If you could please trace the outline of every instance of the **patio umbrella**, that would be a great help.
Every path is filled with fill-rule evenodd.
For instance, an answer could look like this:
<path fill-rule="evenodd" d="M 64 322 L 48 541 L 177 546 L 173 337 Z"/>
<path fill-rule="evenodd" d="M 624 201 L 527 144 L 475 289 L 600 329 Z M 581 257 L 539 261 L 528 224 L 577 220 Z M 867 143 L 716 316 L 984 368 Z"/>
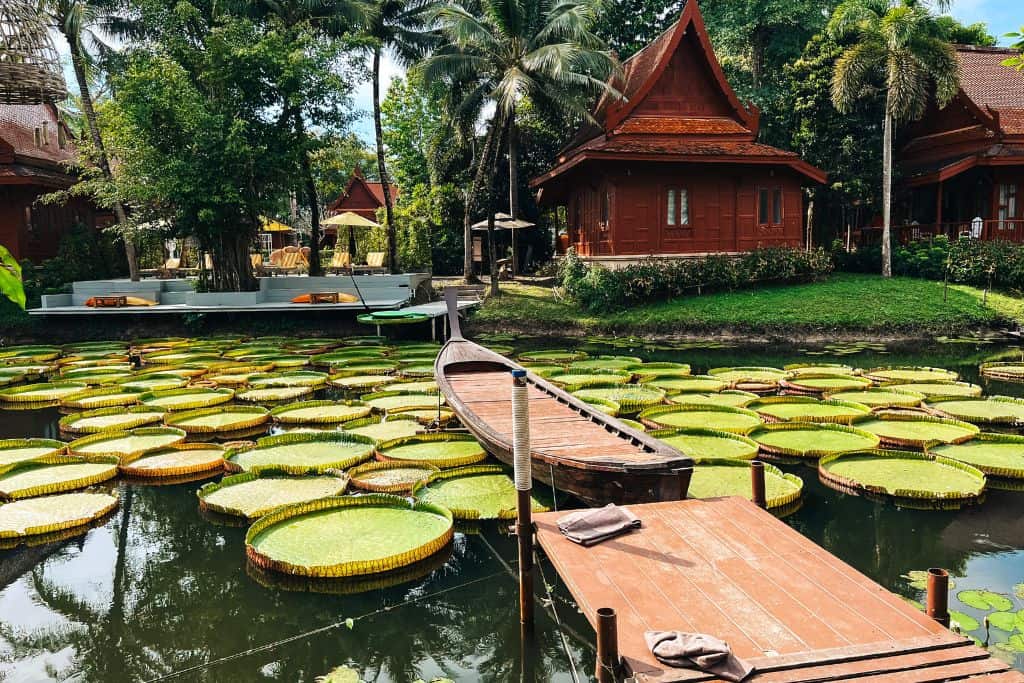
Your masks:
<path fill-rule="evenodd" d="M 337 227 L 347 226 L 349 229 L 349 248 L 350 254 L 355 254 L 354 228 L 363 228 L 382 227 L 381 225 L 371 220 L 350 211 L 348 211 L 327 218 L 321 221 L 321 225 L 325 225 Z"/>
<path fill-rule="evenodd" d="M 534 223 L 521 219 L 514 219 L 511 215 L 502 212 L 494 213 L 494 224 L 495 230 L 510 230 L 512 243 L 512 271 L 513 277 L 517 272 L 516 231 L 521 229 L 535 227 Z M 488 220 L 484 219 L 476 223 L 471 226 L 473 230 L 484 231 L 487 229 Z"/>

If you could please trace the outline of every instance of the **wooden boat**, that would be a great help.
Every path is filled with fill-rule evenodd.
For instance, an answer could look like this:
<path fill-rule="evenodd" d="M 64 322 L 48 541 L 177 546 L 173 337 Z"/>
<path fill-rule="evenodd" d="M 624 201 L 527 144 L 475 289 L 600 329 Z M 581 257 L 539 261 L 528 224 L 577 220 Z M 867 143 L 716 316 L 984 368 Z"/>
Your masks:
<path fill-rule="evenodd" d="M 532 475 L 535 480 L 571 494 L 591 505 L 653 502 L 685 498 L 693 465 L 692 459 L 675 449 L 607 415 L 527 370 L 531 433 Z M 512 464 L 512 369 L 524 369 L 512 361 L 464 338 L 461 333 L 454 290 L 447 290 L 446 295 L 451 334 L 435 361 L 436 380 L 448 404 L 463 424 L 491 454 L 507 464 Z"/>

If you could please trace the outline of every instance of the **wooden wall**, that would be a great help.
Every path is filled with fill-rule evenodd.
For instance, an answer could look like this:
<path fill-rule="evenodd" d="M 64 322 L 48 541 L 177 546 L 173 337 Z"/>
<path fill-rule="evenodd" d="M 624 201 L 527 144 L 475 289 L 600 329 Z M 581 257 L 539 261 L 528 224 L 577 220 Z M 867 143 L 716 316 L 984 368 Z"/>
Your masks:
<path fill-rule="evenodd" d="M 29 259 L 38 262 L 56 255 L 61 238 L 74 224 L 79 223 L 91 228 L 97 227 L 94 209 L 83 199 L 74 199 L 64 205 L 57 205 L 36 203 L 36 199 L 47 191 L 33 186 L 0 186 L 0 243 L 7 247 L 17 259 Z"/>

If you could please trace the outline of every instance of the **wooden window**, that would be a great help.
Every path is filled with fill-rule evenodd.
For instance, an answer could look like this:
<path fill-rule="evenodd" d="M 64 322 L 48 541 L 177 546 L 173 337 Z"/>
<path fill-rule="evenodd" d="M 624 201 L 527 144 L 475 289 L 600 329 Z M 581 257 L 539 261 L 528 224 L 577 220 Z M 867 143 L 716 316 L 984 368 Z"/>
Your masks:
<path fill-rule="evenodd" d="M 780 187 L 763 187 L 758 189 L 758 225 L 782 225 L 784 213 L 783 208 L 783 195 Z"/>
<path fill-rule="evenodd" d="M 49 131 L 48 122 L 42 121 L 41 128 L 42 134 L 41 134 L 43 146 L 49 146 Z"/>
<path fill-rule="evenodd" d="M 36 127 L 34 130 L 34 143 L 36 147 L 42 147 L 42 133 L 40 128 Z"/>
<path fill-rule="evenodd" d="M 57 133 L 58 141 L 58 145 L 59 149 L 64 150 L 66 147 L 67 142 L 67 138 L 65 129 L 63 125 L 58 125 Z"/>
<path fill-rule="evenodd" d="M 688 192 L 687 188 L 670 187 L 666 189 L 666 225 L 671 226 L 680 226 L 684 227 L 689 225 L 689 211 Z"/>
<path fill-rule="evenodd" d="M 610 190 L 606 189 L 602 192 L 601 199 L 601 228 L 602 232 L 607 231 L 609 227 L 610 205 Z"/>
<path fill-rule="evenodd" d="M 1011 227 L 1008 221 L 1017 218 L 1017 185 L 1014 183 L 1000 183 L 998 191 L 998 203 L 997 208 L 998 228 L 1001 230 Z"/>

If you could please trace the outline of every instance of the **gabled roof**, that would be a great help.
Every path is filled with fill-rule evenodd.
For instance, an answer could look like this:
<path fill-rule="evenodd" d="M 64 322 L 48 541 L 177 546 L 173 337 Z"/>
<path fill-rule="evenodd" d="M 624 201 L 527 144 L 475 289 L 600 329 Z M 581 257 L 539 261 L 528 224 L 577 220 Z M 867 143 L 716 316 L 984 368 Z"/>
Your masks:
<path fill-rule="evenodd" d="M 378 207 L 384 207 L 384 200 L 383 183 L 376 181 L 367 181 L 363 175 L 361 169 L 357 166 L 354 170 L 344 190 L 328 208 L 329 213 L 339 212 L 343 210 L 366 211 L 366 209 L 356 209 L 344 206 L 346 201 L 350 196 L 357 184 L 361 185 L 377 203 Z M 399 193 L 399 187 L 393 184 L 389 184 L 391 199 L 393 204 Z"/>
<path fill-rule="evenodd" d="M 1002 61 L 1017 54 L 1014 50 L 1004 48 L 969 46 L 963 45 L 956 48 L 961 89 L 977 106 L 998 110 L 1024 111 L 1024 72 L 1001 65 Z"/>
<path fill-rule="evenodd" d="M 13 163 L 12 155 L 17 156 L 18 160 L 29 165 L 39 164 L 50 167 L 54 167 L 62 163 L 73 161 L 76 157 L 76 150 L 72 135 L 64 122 L 60 120 L 56 107 L 51 104 L 21 105 L 0 104 L 0 163 Z M 44 144 L 36 144 L 36 129 L 42 129 L 45 122 L 47 130 L 47 139 Z M 59 143 L 59 129 L 63 129 L 65 142 L 63 150 Z"/>

